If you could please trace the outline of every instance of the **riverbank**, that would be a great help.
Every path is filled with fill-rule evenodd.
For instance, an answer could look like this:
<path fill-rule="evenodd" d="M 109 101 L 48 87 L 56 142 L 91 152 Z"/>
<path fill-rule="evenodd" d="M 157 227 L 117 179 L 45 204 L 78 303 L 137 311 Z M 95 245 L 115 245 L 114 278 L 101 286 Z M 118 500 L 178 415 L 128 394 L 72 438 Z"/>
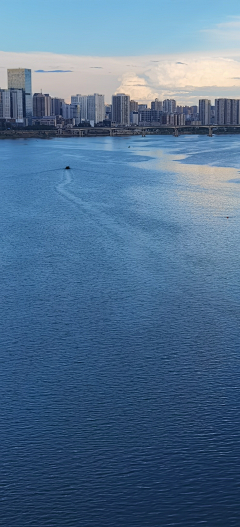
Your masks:
<path fill-rule="evenodd" d="M 31 138 L 44 139 L 50 139 L 56 137 L 60 137 L 64 138 L 77 136 L 78 137 L 105 137 L 114 136 L 118 137 L 142 135 L 144 137 L 147 135 L 172 135 L 176 136 L 183 135 L 219 135 L 240 134 L 240 126 L 218 126 L 205 126 L 159 127 L 153 127 L 149 126 L 132 128 L 104 128 L 97 127 L 81 128 L 33 130 L 26 129 L 22 130 L 4 130 L 0 131 L 0 139 L 27 139 Z"/>

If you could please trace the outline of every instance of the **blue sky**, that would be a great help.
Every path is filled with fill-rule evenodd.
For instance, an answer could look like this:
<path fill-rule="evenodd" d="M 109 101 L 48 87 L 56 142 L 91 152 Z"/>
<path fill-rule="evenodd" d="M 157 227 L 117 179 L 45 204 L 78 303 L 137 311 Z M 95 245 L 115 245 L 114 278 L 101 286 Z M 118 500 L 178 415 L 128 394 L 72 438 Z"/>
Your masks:
<path fill-rule="evenodd" d="M 193 0 L 73 0 L 10 0 L 1 1 L 0 17 L 0 87 L 6 87 L 7 79 L 7 67 L 30 67 L 33 72 L 33 91 L 42 91 L 68 100 L 73 93 L 104 93 L 109 103 L 112 93 L 122 91 L 143 102 L 147 102 L 156 97 L 162 98 L 173 97 L 180 103 L 189 102 L 196 103 L 199 97 L 231 96 L 240 98 L 240 2 L 236 0 L 203 0 L 199 2 Z"/>
<path fill-rule="evenodd" d="M 208 42 L 201 30 L 212 29 L 218 24 L 223 23 L 231 16 L 240 15 L 240 3 L 236 0 L 197 1 L 193 0 L 43 0 L 37 2 L 33 0 L 12 0 L 1 2 L 1 23 L 0 48 L 4 51 L 45 51 L 63 54 L 88 55 L 98 55 L 102 56 L 111 55 L 121 56 L 160 53 L 171 53 L 177 51 L 197 51 L 209 49 L 218 49 L 222 45 L 217 41 Z M 230 42 L 224 45 L 230 47 Z"/>

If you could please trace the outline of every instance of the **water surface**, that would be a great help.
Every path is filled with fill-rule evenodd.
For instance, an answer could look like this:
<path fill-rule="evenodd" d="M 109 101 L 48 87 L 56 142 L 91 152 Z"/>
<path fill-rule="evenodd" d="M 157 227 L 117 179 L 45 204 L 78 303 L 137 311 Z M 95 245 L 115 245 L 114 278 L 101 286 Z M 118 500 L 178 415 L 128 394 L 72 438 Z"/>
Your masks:
<path fill-rule="evenodd" d="M 240 140 L 237 136 L 207 137 L 188 136 L 180 137 L 148 136 L 144 138 L 58 138 L 50 140 L 5 140 L 0 142 L 0 226 L 1 236 L 0 255 L 1 277 L 0 334 L 1 501 L 0 522 L 4 527 L 166 527 L 170 526 L 191 527 L 204 524 L 210 527 L 238 527 L 240 523 L 240 393 L 239 388 L 240 284 Z"/>

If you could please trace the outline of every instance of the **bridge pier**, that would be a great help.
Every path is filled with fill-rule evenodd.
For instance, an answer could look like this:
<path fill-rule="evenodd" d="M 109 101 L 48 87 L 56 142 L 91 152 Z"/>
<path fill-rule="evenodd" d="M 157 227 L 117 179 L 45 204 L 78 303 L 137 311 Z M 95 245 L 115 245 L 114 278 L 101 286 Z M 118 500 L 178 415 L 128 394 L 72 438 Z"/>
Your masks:
<path fill-rule="evenodd" d="M 77 136 L 83 137 L 84 133 L 83 135 L 83 130 L 82 129 L 78 130 L 80 129 L 76 130 L 76 131 L 72 133 L 75 135 L 79 135 Z"/>
<path fill-rule="evenodd" d="M 208 136 L 211 137 L 212 137 L 213 133 L 212 132 L 212 127 L 209 127 L 209 132 Z"/>
<path fill-rule="evenodd" d="M 179 132 L 178 128 L 175 128 L 174 132 L 174 136 L 177 137 L 179 136 Z"/>
<path fill-rule="evenodd" d="M 142 130 L 142 137 L 145 137 L 146 135 L 146 130 Z"/>

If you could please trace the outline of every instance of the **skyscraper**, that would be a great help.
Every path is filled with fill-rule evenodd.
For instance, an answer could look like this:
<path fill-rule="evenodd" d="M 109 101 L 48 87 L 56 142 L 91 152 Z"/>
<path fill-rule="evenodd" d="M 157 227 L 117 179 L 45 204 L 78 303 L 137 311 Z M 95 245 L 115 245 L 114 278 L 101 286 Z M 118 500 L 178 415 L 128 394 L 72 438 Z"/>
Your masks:
<path fill-rule="evenodd" d="M 70 112 L 71 118 L 74 118 L 75 120 L 75 124 L 78 125 L 80 124 L 81 120 L 81 111 L 80 104 L 71 104 L 70 107 Z"/>
<path fill-rule="evenodd" d="M 226 125 L 228 125 L 232 124 L 231 121 L 231 113 L 232 103 L 231 99 L 225 99 L 225 118 L 224 120 Z"/>
<path fill-rule="evenodd" d="M 10 91 L 11 109 L 11 116 L 12 118 L 17 120 L 18 121 L 23 121 L 23 103 L 22 90 L 16 89 L 12 89 L 8 91 Z"/>
<path fill-rule="evenodd" d="M 36 93 L 33 96 L 33 116 L 35 117 L 39 117 L 50 116 L 51 114 L 51 98 L 48 94 Z"/>
<path fill-rule="evenodd" d="M 13 89 L 22 90 L 23 94 L 23 116 L 29 119 L 33 118 L 32 117 L 32 95 L 31 74 L 31 69 L 18 68 L 18 69 L 7 69 L 8 77 L 8 89 Z"/>
<path fill-rule="evenodd" d="M 175 113 L 177 105 L 176 100 L 172 99 L 167 99 L 163 101 L 163 112 L 168 113 Z"/>
<path fill-rule="evenodd" d="M 0 118 L 6 119 L 10 119 L 11 117 L 11 94 L 10 90 L 0 89 Z"/>
<path fill-rule="evenodd" d="M 71 105 L 64 102 L 62 104 L 62 115 L 63 119 L 71 119 Z"/>
<path fill-rule="evenodd" d="M 224 125 L 225 121 L 225 99 L 221 98 L 222 99 L 215 99 L 215 123 L 220 125 Z"/>
<path fill-rule="evenodd" d="M 130 100 L 130 113 L 133 112 L 138 112 L 138 102 L 134 100 Z"/>
<path fill-rule="evenodd" d="M 107 104 L 106 102 L 105 107 L 105 119 L 109 120 L 110 122 L 112 119 L 112 106 L 111 104 Z"/>
<path fill-rule="evenodd" d="M 36 117 L 43 117 L 45 114 L 45 98 L 43 94 L 41 93 L 34 93 L 33 98 L 33 116 Z"/>
<path fill-rule="evenodd" d="M 112 97 L 112 121 L 122 125 L 129 125 L 130 123 L 130 98 L 128 95 L 122 94 L 118 94 L 113 96 Z"/>
<path fill-rule="evenodd" d="M 161 111 L 162 113 L 163 109 L 163 105 L 162 101 L 160 101 L 156 98 L 155 100 L 151 102 L 151 110 Z"/>
<path fill-rule="evenodd" d="M 233 99 L 231 101 L 231 124 L 234 125 L 238 124 L 239 122 L 239 100 Z"/>
<path fill-rule="evenodd" d="M 62 115 L 62 104 L 64 103 L 64 99 L 57 98 L 55 97 L 56 98 L 51 98 L 51 115 Z"/>
<path fill-rule="evenodd" d="M 133 124 L 138 124 L 138 102 L 134 100 L 130 100 L 130 123 Z"/>
<path fill-rule="evenodd" d="M 211 122 L 211 101 L 207 99 L 202 99 L 200 100 L 199 101 L 199 120 L 201 121 L 202 125 L 209 125 Z"/>
<path fill-rule="evenodd" d="M 93 121 L 95 124 L 103 121 L 105 117 L 104 95 L 96 94 L 87 96 L 87 113 L 88 119 L 89 121 Z"/>
<path fill-rule="evenodd" d="M 240 101 L 237 99 L 220 99 L 215 99 L 215 123 L 219 125 L 233 125 L 240 124 Z"/>
<path fill-rule="evenodd" d="M 138 104 L 138 112 L 144 111 L 148 109 L 148 108 L 147 104 Z"/>
<path fill-rule="evenodd" d="M 51 116 L 51 96 L 48 94 L 44 94 L 45 98 L 45 116 Z"/>
<path fill-rule="evenodd" d="M 87 116 L 87 96 L 85 95 L 78 94 L 74 96 L 71 96 L 71 104 L 78 104 L 80 105 L 81 115 L 81 120 L 82 120 L 86 121 L 88 117 Z"/>

